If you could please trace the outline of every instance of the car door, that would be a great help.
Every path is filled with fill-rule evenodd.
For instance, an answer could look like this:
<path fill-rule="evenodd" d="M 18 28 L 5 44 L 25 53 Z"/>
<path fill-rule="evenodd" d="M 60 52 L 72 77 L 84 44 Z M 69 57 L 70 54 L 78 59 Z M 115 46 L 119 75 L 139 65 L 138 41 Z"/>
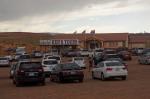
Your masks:
<path fill-rule="evenodd" d="M 101 74 L 103 71 L 104 63 L 102 61 L 99 65 L 97 72 L 98 79 L 99 78 L 101 78 Z"/>
<path fill-rule="evenodd" d="M 98 67 L 99 64 L 97 64 L 93 69 L 93 73 L 94 77 L 98 78 L 97 77 Z"/>

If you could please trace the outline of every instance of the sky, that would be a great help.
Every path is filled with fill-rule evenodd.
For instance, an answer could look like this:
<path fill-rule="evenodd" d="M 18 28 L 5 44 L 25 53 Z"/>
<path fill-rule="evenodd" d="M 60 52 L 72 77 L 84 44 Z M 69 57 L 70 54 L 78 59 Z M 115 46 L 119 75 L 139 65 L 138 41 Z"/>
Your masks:
<path fill-rule="evenodd" d="M 0 32 L 41 32 L 68 33 L 72 33 L 76 31 L 78 32 L 76 33 L 80 33 L 85 30 L 87 31 L 85 32 L 89 32 L 94 29 L 95 29 L 96 33 L 111 33 L 128 32 L 133 33 L 142 32 L 147 31 L 145 32 L 150 32 L 150 0 L 0 0 Z"/>

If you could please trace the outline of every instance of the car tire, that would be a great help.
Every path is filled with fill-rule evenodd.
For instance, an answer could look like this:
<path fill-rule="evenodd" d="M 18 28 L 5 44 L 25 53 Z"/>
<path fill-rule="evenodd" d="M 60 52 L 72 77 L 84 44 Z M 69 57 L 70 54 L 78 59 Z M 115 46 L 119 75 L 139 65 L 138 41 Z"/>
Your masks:
<path fill-rule="evenodd" d="M 146 59 L 145 64 L 148 65 L 148 61 Z"/>
<path fill-rule="evenodd" d="M 15 81 L 16 87 L 20 87 L 21 86 L 20 82 L 16 81 L 16 83 Z"/>
<path fill-rule="evenodd" d="M 50 81 L 53 82 L 54 80 L 51 75 L 50 77 Z"/>
<path fill-rule="evenodd" d="M 103 73 L 101 73 L 101 80 L 104 81 L 105 81 L 105 78 Z"/>
<path fill-rule="evenodd" d="M 63 81 L 63 78 L 60 76 L 58 76 L 58 80 L 56 80 L 60 83 L 64 82 Z"/>
<path fill-rule="evenodd" d="M 15 86 L 16 83 L 14 79 L 13 78 L 13 83 Z"/>
<path fill-rule="evenodd" d="M 94 72 L 92 72 L 92 79 L 96 79 L 94 76 Z"/>
<path fill-rule="evenodd" d="M 79 79 L 80 84 L 82 81 L 83 83 L 83 78 L 81 79 Z"/>
<path fill-rule="evenodd" d="M 45 85 L 45 81 L 44 79 L 41 83 L 42 87 L 43 86 Z"/>
<path fill-rule="evenodd" d="M 126 80 L 126 76 L 125 76 L 121 78 L 123 79 L 121 80 Z"/>

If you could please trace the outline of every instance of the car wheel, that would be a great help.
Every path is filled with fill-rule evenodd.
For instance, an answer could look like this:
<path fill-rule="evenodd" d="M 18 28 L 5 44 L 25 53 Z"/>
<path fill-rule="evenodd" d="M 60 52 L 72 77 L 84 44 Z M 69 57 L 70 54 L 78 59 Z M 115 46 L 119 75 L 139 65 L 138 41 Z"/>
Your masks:
<path fill-rule="evenodd" d="M 78 82 L 83 82 L 83 78 L 78 80 L 80 81 Z"/>
<path fill-rule="evenodd" d="M 58 76 L 57 79 L 58 82 L 61 83 L 63 82 L 63 78 L 60 76 Z"/>
<path fill-rule="evenodd" d="M 55 80 L 51 77 L 53 76 L 50 76 L 50 81 L 54 82 L 53 81 Z"/>
<path fill-rule="evenodd" d="M 94 72 L 92 72 L 92 79 L 96 79 L 94 76 Z"/>
<path fill-rule="evenodd" d="M 16 81 L 16 83 L 15 81 L 16 87 L 20 87 L 21 86 L 20 82 Z"/>
<path fill-rule="evenodd" d="M 43 86 L 45 85 L 45 81 L 44 79 L 41 83 L 42 87 Z"/>
<path fill-rule="evenodd" d="M 121 78 L 123 79 L 121 80 L 126 80 L 126 76 L 125 76 Z"/>
<path fill-rule="evenodd" d="M 13 83 L 15 86 L 16 83 L 14 79 L 13 78 Z"/>
<path fill-rule="evenodd" d="M 103 73 L 101 73 L 101 80 L 104 81 L 105 81 L 105 78 Z"/>
<path fill-rule="evenodd" d="M 145 64 L 148 65 L 148 61 L 146 59 Z"/>

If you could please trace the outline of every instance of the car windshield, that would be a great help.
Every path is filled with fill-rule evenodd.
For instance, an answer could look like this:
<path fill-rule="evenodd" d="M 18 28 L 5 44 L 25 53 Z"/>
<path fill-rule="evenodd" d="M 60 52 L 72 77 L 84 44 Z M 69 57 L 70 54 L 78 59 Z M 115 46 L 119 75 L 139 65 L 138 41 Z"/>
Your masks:
<path fill-rule="evenodd" d="M 61 65 L 63 70 L 80 70 L 81 68 L 75 63 L 66 63 L 68 64 L 63 64 Z"/>
<path fill-rule="evenodd" d="M 110 58 L 106 60 L 110 61 L 115 61 L 124 62 L 119 58 Z"/>
<path fill-rule="evenodd" d="M 41 63 L 39 62 L 24 62 L 20 64 L 20 68 L 23 69 L 27 69 L 36 68 L 34 69 L 39 68 L 41 67 Z"/>
<path fill-rule="evenodd" d="M 21 54 L 20 59 L 29 59 L 31 57 L 28 55 L 22 55 Z"/>
<path fill-rule="evenodd" d="M 83 58 L 74 58 L 74 60 L 83 60 Z"/>
<path fill-rule="evenodd" d="M 0 60 L 8 60 L 8 58 L 0 58 Z"/>
<path fill-rule="evenodd" d="M 103 52 L 103 50 L 95 50 L 95 52 Z"/>
<path fill-rule="evenodd" d="M 144 55 L 149 56 L 150 56 L 150 52 L 149 52 Z"/>
<path fill-rule="evenodd" d="M 106 51 L 106 54 L 114 54 L 116 52 L 114 51 Z"/>
<path fill-rule="evenodd" d="M 89 51 L 87 49 L 83 49 L 82 51 Z"/>
<path fill-rule="evenodd" d="M 108 55 L 107 58 L 119 58 L 119 56 L 117 55 Z"/>
<path fill-rule="evenodd" d="M 58 64 L 58 62 L 56 61 L 44 61 L 43 63 L 46 65 Z"/>
<path fill-rule="evenodd" d="M 122 66 L 124 65 L 120 62 L 108 62 L 107 61 L 106 66 Z"/>
<path fill-rule="evenodd" d="M 60 57 L 54 56 L 50 57 L 47 58 L 49 59 L 53 59 L 60 60 Z"/>

